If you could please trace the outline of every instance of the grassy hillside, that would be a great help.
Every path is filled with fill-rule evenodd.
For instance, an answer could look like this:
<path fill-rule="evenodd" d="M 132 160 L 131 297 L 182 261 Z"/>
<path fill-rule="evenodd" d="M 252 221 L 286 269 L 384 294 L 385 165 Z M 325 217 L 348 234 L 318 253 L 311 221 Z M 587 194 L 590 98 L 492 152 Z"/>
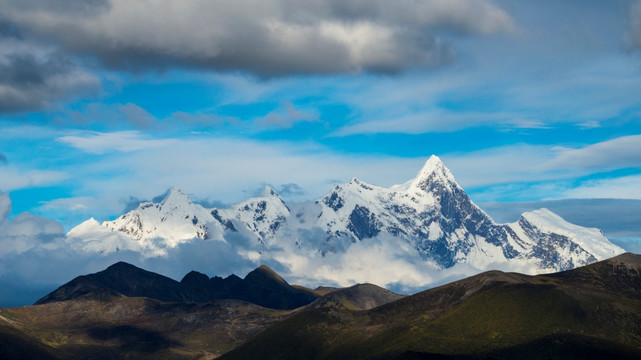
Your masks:
<path fill-rule="evenodd" d="M 0 359 L 54 359 L 58 358 L 83 359 L 107 359 L 120 358 L 143 359 L 211 359 L 217 357 L 284 319 L 310 308 L 320 308 L 338 304 L 353 309 L 369 309 L 404 297 L 370 284 L 357 285 L 346 289 L 323 289 L 326 295 L 306 307 L 293 310 L 281 310 L 265 308 L 248 302 L 237 300 L 219 300 L 208 303 L 164 302 L 150 298 L 127 297 L 107 289 L 122 288 L 122 284 L 114 283 L 109 286 L 82 287 L 82 295 L 71 299 L 12 309 L 0 309 Z M 262 269 L 248 279 L 257 283 L 255 287 L 270 282 L 262 281 L 263 273 L 273 279 L 272 283 L 286 283 L 275 273 Z M 274 286 L 277 296 L 282 286 Z M 70 287 L 72 293 L 81 287 Z M 300 287 L 297 291 L 310 291 Z M 146 289 L 153 293 L 157 289 Z"/>
<path fill-rule="evenodd" d="M 363 359 L 418 358 L 527 358 L 641 358 L 641 263 L 638 255 L 627 254 L 610 260 L 558 274 L 534 277 L 496 272 L 489 272 L 408 297 L 368 311 L 354 311 L 346 307 L 336 306 L 305 311 L 287 319 L 222 357 L 224 359 L 244 359 L 253 354 L 254 359 Z"/>
<path fill-rule="evenodd" d="M 20 338 L 46 347 L 45 352 L 65 358 L 94 359 L 99 358 L 109 359 L 118 358 L 178 359 L 213 358 L 237 346 L 247 339 L 288 316 L 292 312 L 263 308 L 246 302 L 231 300 L 223 300 L 205 304 L 187 303 L 164 303 L 153 299 L 120 297 L 107 302 L 84 298 L 33 306 L 0 310 L 0 342 L 13 342 L 12 337 Z M 25 357 L 10 357 L 6 358 L 29 358 Z"/>
<path fill-rule="evenodd" d="M 410 296 L 402 296 L 373 285 L 363 284 L 344 289 L 319 289 L 327 294 L 308 305 L 294 310 L 268 309 L 240 300 L 218 300 L 210 303 L 164 302 L 148 298 L 130 297 L 109 293 L 105 296 L 96 296 L 91 292 L 69 300 L 19 308 L 0 309 L 0 359 L 214 359 L 341 359 L 637 359 L 641 358 L 641 255 L 625 254 L 612 259 L 563 273 L 535 276 L 491 271 Z M 277 275 L 266 273 L 277 282 Z"/>

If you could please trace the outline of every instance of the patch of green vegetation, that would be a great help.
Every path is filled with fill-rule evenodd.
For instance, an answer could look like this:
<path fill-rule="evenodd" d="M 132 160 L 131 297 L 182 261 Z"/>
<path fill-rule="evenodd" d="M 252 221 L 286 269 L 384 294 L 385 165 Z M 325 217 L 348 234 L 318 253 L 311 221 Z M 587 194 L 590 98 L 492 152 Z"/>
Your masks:
<path fill-rule="evenodd" d="M 269 329 L 235 350 L 225 355 L 222 359 L 242 359 L 251 356 L 257 359 L 381 359 L 404 358 L 479 358 L 491 357 L 495 354 L 512 358 L 521 352 L 532 352 L 538 346 L 551 346 L 548 355 L 568 354 L 576 359 L 593 349 L 595 354 L 610 354 L 616 358 L 641 353 L 641 302 L 639 298 L 625 296 L 611 287 L 603 288 L 604 279 L 574 283 L 568 279 L 542 277 L 530 278 L 507 274 L 489 274 L 501 280 L 486 283 L 487 277 L 477 277 L 394 302 L 371 311 L 351 311 L 347 308 L 318 309 L 300 314 Z M 583 348 L 571 351 L 572 343 Z M 627 351 L 616 352 L 616 344 Z"/>

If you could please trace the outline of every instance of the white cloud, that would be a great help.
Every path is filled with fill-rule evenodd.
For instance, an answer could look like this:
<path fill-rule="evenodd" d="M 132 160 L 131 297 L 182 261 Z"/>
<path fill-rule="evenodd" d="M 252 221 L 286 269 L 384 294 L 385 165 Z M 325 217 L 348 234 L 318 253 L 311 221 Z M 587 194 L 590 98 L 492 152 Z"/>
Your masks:
<path fill-rule="evenodd" d="M 7 191 L 17 190 L 26 188 L 50 185 L 58 183 L 69 178 L 68 174 L 62 171 L 41 170 L 33 169 L 21 169 L 13 165 L 0 167 L 0 190 Z"/>
<path fill-rule="evenodd" d="M 288 281 L 310 287 L 315 287 L 321 284 L 344 287 L 360 283 L 372 283 L 396 291 L 411 293 L 431 287 L 477 274 L 488 269 L 494 269 L 527 273 L 535 272 L 535 266 L 526 264 L 489 263 L 486 268 L 480 269 L 467 264 L 459 264 L 447 269 L 443 269 L 421 258 L 418 252 L 409 242 L 387 235 L 380 235 L 376 237 L 350 243 L 344 251 L 322 254 L 317 251 L 305 251 L 306 247 L 299 248 L 293 244 L 280 242 L 281 249 L 273 248 L 261 252 L 259 262 L 268 264 L 279 271 Z M 317 240 L 311 232 L 311 239 L 298 239 L 304 244 L 308 241 L 313 242 Z"/>
<path fill-rule="evenodd" d="M 633 135 L 629 136 L 624 136 L 575 149 L 558 147 L 554 149 L 557 153 L 555 157 L 544 164 L 541 168 L 550 169 L 587 168 L 612 169 L 630 167 L 641 167 L 641 135 Z"/>
<path fill-rule="evenodd" d="M 175 185 L 198 198 L 206 198 L 228 202 L 239 200 L 245 196 L 245 191 L 254 189 L 266 183 L 272 184 L 277 187 L 284 184 L 296 183 L 313 198 L 323 195 L 335 181 L 347 181 L 352 177 L 358 177 L 377 184 L 390 185 L 404 182 L 415 175 L 426 159 L 406 159 L 394 157 L 340 155 L 312 143 L 273 142 L 263 143 L 258 141 L 230 138 L 192 137 L 159 140 L 145 137 L 135 132 L 99 133 L 87 132 L 65 137 L 60 140 L 84 151 L 103 155 L 94 162 L 73 167 L 74 175 L 79 179 L 75 193 L 77 197 L 91 197 L 108 206 L 120 206 L 110 210 L 118 213 L 122 208 L 122 202 L 132 196 L 150 199 Z M 389 170 L 381 173 L 381 167 Z"/>
<path fill-rule="evenodd" d="M 88 197 L 78 197 L 74 198 L 61 198 L 53 200 L 43 202 L 41 207 L 46 209 L 57 210 L 61 209 L 74 211 L 87 209 L 90 207 L 96 206 L 94 198 Z"/>
<path fill-rule="evenodd" d="M 445 164 L 453 173 L 459 183 L 464 187 L 477 187 L 489 185 L 507 184 L 564 178 L 568 176 L 568 173 L 561 173 L 553 174 L 541 172 L 536 166 L 548 160 L 552 155 L 550 147 L 542 145 L 524 145 L 514 145 L 491 148 L 473 152 L 463 153 L 444 154 L 441 158 Z"/>
<path fill-rule="evenodd" d="M 97 132 L 82 132 L 77 135 L 62 136 L 57 139 L 59 142 L 67 144 L 89 153 L 98 154 L 102 154 L 110 152 L 129 152 L 147 149 L 163 147 L 174 143 L 170 140 L 154 139 L 149 139 L 144 136 L 139 131 L 122 131 L 120 132 L 103 133 Z"/>
<path fill-rule="evenodd" d="M 630 199 L 641 199 L 641 175 L 634 175 L 632 176 L 628 176 L 609 179 L 602 179 L 586 181 L 579 186 L 575 188 L 567 190 L 563 194 L 564 197 L 573 198 L 607 198 Z"/>
<path fill-rule="evenodd" d="M 193 136 L 186 138 L 157 139 L 144 136 L 138 131 L 109 133 L 84 132 L 60 139 L 87 152 L 102 154 L 98 161 L 74 167 L 74 173 L 80 181 L 75 191 L 77 197 L 92 197 L 95 204 L 103 204 L 96 212 L 118 214 L 130 196 L 149 199 L 176 185 L 197 198 L 233 202 L 243 199 L 247 192 L 267 184 L 277 187 L 284 184 L 296 183 L 312 199 L 323 196 L 335 182 L 343 182 L 355 177 L 376 185 L 387 186 L 404 182 L 414 177 L 427 157 L 407 158 L 388 156 L 342 155 L 314 143 L 264 142 L 243 139 Z M 478 200 L 491 201 L 511 193 L 529 194 L 524 200 L 561 197 L 572 186 L 562 181 L 603 169 L 636 166 L 636 137 L 625 137 L 576 149 L 561 150 L 545 145 L 516 145 L 493 148 L 467 153 L 438 154 L 452 171 L 458 182 Z M 565 159 L 566 165 L 549 166 L 559 159 Z M 596 159 L 594 163 L 577 159 L 589 159 L 594 152 Z M 608 163 L 608 154 L 617 160 Z M 86 203 L 89 211 L 97 206 Z"/>
<path fill-rule="evenodd" d="M 4 257 L 8 254 L 20 254 L 37 247 L 48 249 L 54 249 L 60 246 L 64 233 L 62 225 L 56 221 L 44 218 L 27 213 L 22 213 L 15 216 L 11 219 L 8 219 L 11 209 L 11 201 L 8 195 L 0 192 L 0 257 Z"/>
<path fill-rule="evenodd" d="M 452 112 L 438 109 L 436 110 L 427 110 L 422 112 L 385 119 L 379 120 L 370 120 L 343 127 L 332 134 L 334 136 L 345 136 L 359 134 L 399 133 L 408 134 L 422 134 L 432 132 L 449 132 L 474 127 L 479 127 L 491 125 L 498 126 L 509 124 L 517 128 L 532 127 L 542 127 L 543 123 L 532 121 L 515 120 L 512 115 L 502 113 Z"/>

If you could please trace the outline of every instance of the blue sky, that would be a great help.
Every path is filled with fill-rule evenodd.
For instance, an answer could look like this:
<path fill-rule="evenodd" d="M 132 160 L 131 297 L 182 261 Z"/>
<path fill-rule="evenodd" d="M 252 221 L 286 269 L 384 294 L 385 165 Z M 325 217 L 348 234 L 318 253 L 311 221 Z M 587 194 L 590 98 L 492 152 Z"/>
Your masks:
<path fill-rule="evenodd" d="M 318 198 L 334 184 L 356 177 L 375 184 L 387 186 L 411 179 L 431 153 L 440 156 L 475 202 L 488 205 L 488 212 L 502 221 L 515 221 L 521 209 L 551 205 L 562 215 L 586 226 L 613 227 L 605 234 L 616 238 L 630 250 L 639 250 L 641 207 L 641 2 L 624 0 L 552 1 L 426 0 L 422 1 L 340 0 L 145 1 L 103 0 L 88 1 L 0 0 L 0 191 L 10 194 L 13 217 L 24 211 L 58 221 L 67 230 L 90 216 L 102 220 L 115 217 L 133 202 L 156 196 L 175 185 L 197 199 L 214 203 L 233 203 L 269 183 L 290 201 Z M 581 215 L 570 199 L 583 199 L 603 215 L 596 219 Z M 623 224 L 612 222 L 624 212 L 631 219 Z M 626 206 L 596 199 L 627 199 Z"/>

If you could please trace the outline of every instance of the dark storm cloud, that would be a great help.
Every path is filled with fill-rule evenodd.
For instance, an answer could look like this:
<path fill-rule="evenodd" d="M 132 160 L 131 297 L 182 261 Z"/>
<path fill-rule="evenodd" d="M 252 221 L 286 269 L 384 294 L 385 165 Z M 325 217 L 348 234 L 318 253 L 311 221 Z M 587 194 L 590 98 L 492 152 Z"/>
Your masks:
<path fill-rule="evenodd" d="M 629 47 L 634 50 L 641 50 L 641 1 L 636 1 L 631 4 L 630 11 L 628 17 L 629 27 L 628 32 L 626 36 L 627 43 Z"/>
<path fill-rule="evenodd" d="M 203 1 L 178 2 L 167 0 L 147 2 L 125 0 L 101 1 L 78 1 L 6 0 L 8 18 L 30 35 L 59 45 L 75 54 L 90 54 L 109 67 L 131 70 L 142 70 L 179 66 L 207 68 L 218 71 L 246 71 L 263 76 L 314 73 L 372 72 L 393 73 L 410 68 L 438 66 L 452 62 L 455 54 L 451 46 L 436 36 L 435 32 L 445 29 L 463 34 L 480 35 L 513 32 L 514 26 L 512 18 L 493 2 L 484 0 L 401 0 L 393 2 L 381 0 L 339 0 L 321 1 L 275 0 Z"/>
<path fill-rule="evenodd" d="M 376 0 L 353 0 L 349 1 L 335 0 L 326 1 L 328 13 L 333 16 L 350 21 L 358 20 L 364 18 L 375 19 L 391 24 L 397 24 L 402 23 L 423 25 L 428 24 L 433 27 L 451 30 L 455 32 L 469 34 L 487 34 L 513 31 L 513 25 L 509 16 L 500 8 L 488 1 L 461 1 L 457 0 L 443 1 L 424 1 L 402 0 L 398 1 Z"/>
<path fill-rule="evenodd" d="M 24 111 L 43 108 L 49 106 L 51 102 L 81 93 L 93 91 L 98 87 L 98 82 L 93 76 L 77 69 L 73 64 L 58 56 L 52 56 L 44 58 L 29 54 L 21 53 L 4 55 L 0 55 L 0 113 L 6 113 Z"/>
<path fill-rule="evenodd" d="M 43 12 L 67 14 L 80 15 L 96 15 L 110 9 L 111 5 L 109 0 L 5 0 L 0 3 L 5 3 L 5 6 L 24 11 L 37 12 Z"/>
<path fill-rule="evenodd" d="M 0 39 L 5 38 L 21 39 L 22 37 L 21 33 L 17 25 L 5 18 L 0 13 Z"/>

